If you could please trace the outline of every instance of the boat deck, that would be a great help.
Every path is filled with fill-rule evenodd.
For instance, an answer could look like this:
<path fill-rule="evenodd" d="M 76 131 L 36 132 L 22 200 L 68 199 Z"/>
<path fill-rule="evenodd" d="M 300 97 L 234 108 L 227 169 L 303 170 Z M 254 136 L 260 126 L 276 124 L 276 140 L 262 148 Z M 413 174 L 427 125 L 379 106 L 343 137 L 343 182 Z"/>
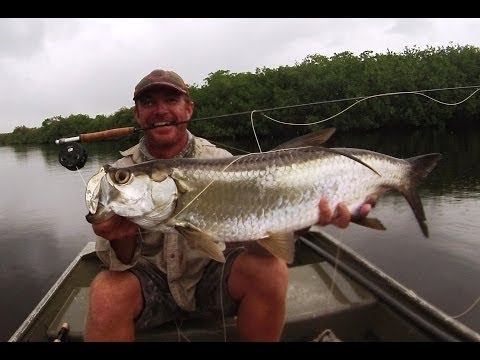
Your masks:
<path fill-rule="evenodd" d="M 331 265 L 325 262 L 321 262 L 290 268 L 290 283 L 287 293 L 287 320 L 288 326 L 284 335 L 285 338 L 295 337 L 299 340 L 313 340 L 311 334 L 320 333 L 326 329 L 319 327 L 323 323 L 336 323 L 341 320 L 341 316 L 347 308 L 350 313 L 347 318 L 351 319 L 352 313 L 364 314 L 366 308 L 371 307 L 373 314 L 376 298 L 369 292 L 355 283 L 343 279 L 344 275 L 335 272 Z M 224 327 L 222 319 L 214 321 L 207 321 L 203 319 L 187 319 L 180 324 L 170 323 L 147 332 L 138 334 L 138 341 L 199 341 L 210 340 L 214 341 L 233 340 L 239 340 L 235 328 L 235 317 L 226 317 Z M 69 323 L 69 341 L 82 341 L 87 310 L 89 287 L 74 287 L 66 301 L 47 328 L 47 335 L 50 340 L 54 340 L 57 336 L 59 330 L 64 323 Z M 318 318 L 318 325 L 312 324 L 311 318 Z"/>
<path fill-rule="evenodd" d="M 480 341 L 480 335 L 427 302 L 400 284 L 328 234 L 317 230 L 302 236 L 296 244 L 295 262 L 289 268 L 289 286 L 287 292 L 286 321 L 281 341 Z M 38 342 L 55 341 L 64 322 L 68 324 L 69 330 L 65 341 L 83 342 L 90 283 L 102 267 L 91 242 L 82 250 L 9 340 L 13 342 Z M 180 323 L 171 322 L 150 330 L 136 334 L 137 341 L 240 341 L 235 325 L 236 317 L 228 317 L 224 319 L 185 319 Z"/>

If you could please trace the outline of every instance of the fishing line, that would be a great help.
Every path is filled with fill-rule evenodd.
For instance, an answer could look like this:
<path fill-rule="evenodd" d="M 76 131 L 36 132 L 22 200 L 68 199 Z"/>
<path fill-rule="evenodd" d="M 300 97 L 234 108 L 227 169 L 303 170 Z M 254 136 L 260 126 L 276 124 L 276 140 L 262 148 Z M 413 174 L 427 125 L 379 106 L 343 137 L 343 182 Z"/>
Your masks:
<path fill-rule="evenodd" d="M 209 140 L 211 142 L 219 146 L 220 147 L 225 148 L 229 148 L 236 151 L 241 152 L 245 154 L 250 154 L 251 152 L 241 149 L 228 145 L 225 144 L 217 141 Z"/>
<path fill-rule="evenodd" d="M 79 175 L 83 182 L 86 188 L 87 186 L 87 184 L 80 171 L 80 168 L 76 167 L 77 171 L 76 171 Z"/>
<path fill-rule="evenodd" d="M 224 335 L 224 342 L 227 342 L 226 331 L 226 326 L 224 310 L 223 301 L 223 276 L 224 270 L 226 263 L 227 259 L 225 259 L 225 263 L 223 263 L 221 272 L 220 281 L 220 303 L 222 316 L 222 320 Z"/>
<path fill-rule="evenodd" d="M 71 170 L 75 170 L 74 161 L 82 167 L 86 160 L 86 155 L 81 147 L 77 142 L 91 142 L 104 140 L 133 134 L 142 131 L 148 131 L 158 127 L 171 126 L 175 126 L 196 121 L 211 119 L 217 119 L 241 115 L 250 114 L 252 128 L 258 148 L 262 152 L 254 124 L 253 117 L 254 113 L 260 113 L 270 120 L 281 124 L 299 126 L 307 126 L 321 123 L 332 119 L 350 109 L 361 102 L 372 98 L 396 95 L 414 94 L 423 96 L 440 104 L 451 106 L 458 105 L 467 100 L 480 90 L 480 85 L 473 85 L 469 86 L 464 86 L 429 89 L 410 91 L 403 91 L 377 94 L 369 96 L 362 96 L 339 99 L 321 101 L 261 109 L 193 119 L 177 122 L 164 122 L 151 126 L 142 128 L 128 127 L 112 129 L 91 133 L 81 134 L 75 137 L 57 139 L 54 143 L 59 144 L 74 143 L 67 148 L 68 152 L 64 152 L 60 160 L 61 164 Z M 295 108 L 316 105 L 327 104 L 353 100 L 356 102 L 331 117 L 314 122 L 301 124 L 277 120 L 267 116 L 263 113 L 270 111 Z M 475 91 L 464 99 L 455 103 L 449 103 L 443 102 L 425 94 L 427 92 L 466 89 L 472 89 L 473 87 Z"/>
<path fill-rule="evenodd" d="M 143 131 L 153 129 L 157 127 L 168 126 L 203 120 L 214 119 L 250 114 L 250 118 L 253 132 L 259 151 L 262 152 L 262 151 L 253 120 L 253 116 L 255 113 L 259 113 L 270 120 L 280 124 L 298 126 L 309 126 L 325 122 L 331 120 L 352 108 L 362 102 L 370 99 L 398 95 L 417 95 L 426 97 L 426 98 L 443 105 L 450 106 L 456 106 L 468 100 L 476 93 L 480 90 L 480 85 L 474 85 L 470 86 L 464 86 L 429 89 L 409 91 L 403 91 L 383 93 L 367 96 L 363 96 L 314 102 L 283 106 L 228 114 L 193 119 L 176 123 L 170 123 L 155 125 L 148 128 L 140 128 L 135 131 L 143 130 Z M 348 101 L 352 101 L 353 99 L 355 102 L 337 113 L 327 118 L 317 121 L 309 123 L 296 123 L 277 120 L 264 114 L 265 112 L 279 110 L 316 105 L 330 104 L 332 103 Z M 453 90 L 459 90 L 461 89 L 476 89 L 463 100 L 457 102 L 451 103 L 444 102 L 423 93 L 429 92 Z"/>
<path fill-rule="evenodd" d="M 456 106 L 468 100 L 476 93 L 480 90 L 479 86 L 467 86 L 465 87 L 446 88 L 438 89 L 421 90 L 411 91 L 404 91 L 384 93 L 368 96 L 339 99 L 335 100 L 301 104 L 274 108 L 262 110 L 254 110 L 250 112 L 250 117 L 253 133 L 260 152 L 262 152 L 261 148 L 255 128 L 254 123 L 253 115 L 258 112 L 262 113 L 261 115 L 272 121 L 276 122 L 280 124 L 296 126 L 307 126 L 314 125 L 331 120 L 359 104 L 360 102 L 374 98 L 398 95 L 420 95 L 440 104 L 448 106 Z M 352 100 L 356 100 L 355 102 L 344 109 L 329 117 L 318 121 L 307 123 L 296 123 L 278 120 L 264 114 L 263 112 L 268 111 L 297 107 L 322 104 L 345 101 L 350 101 Z M 476 88 L 473 92 L 464 99 L 458 102 L 452 103 L 443 102 L 423 93 L 424 92 L 428 92 L 448 90 L 459 89 L 467 89 L 470 88 Z"/>
<path fill-rule="evenodd" d="M 180 321 L 180 326 L 177 322 L 177 320 L 175 320 L 175 325 L 177 329 L 177 342 L 181 342 L 181 337 L 183 337 L 187 342 L 191 342 L 191 340 L 182 333 L 184 332 L 181 332 L 180 328 L 183 323 L 183 320 Z"/>
<path fill-rule="evenodd" d="M 184 208 L 179 211 L 176 215 L 177 216 L 181 213 L 195 201 L 197 200 L 199 196 L 211 186 L 218 179 L 212 179 L 205 187 L 205 188 L 200 191 L 190 202 L 186 204 Z M 236 162 L 250 155 L 252 155 L 252 153 L 248 153 L 243 155 L 239 155 L 235 158 L 222 169 L 222 172 L 226 170 L 232 165 Z M 283 149 L 280 149 L 276 150 L 272 150 L 272 152 L 279 151 L 283 151 Z"/>
<path fill-rule="evenodd" d="M 205 187 L 205 188 L 200 191 L 190 202 L 186 204 L 184 208 L 179 211 L 176 215 L 177 216 L 180 214 L 187 208 L 205 191 L 216 181 L 216 179 L 212 179 Z M 223 168 L 222 172 L 224 171 L 234 163 L 242 158 L 247 156 L 251 154 L 244 154 L 246 155 L 241 155 L 234 159 L 228 164 Z"/>
<path fill-rule="evenodd" d="M 181 342 L 181 337 L 182 337 L 188 342 L 192 342 L 188 338 L 180 329 L 180 328 L 183 323 L 183 319 L 180 320 L 180 324 L 178 324 L 178 319 L 174 319 L 176 320 L 174 322 L 177 329 L 177 338 L 178 342 Z M 145 243 L 145 241 L 143 237 L 142 231 L 140 227 L 138 227 L 138 231 L 140 239 L 141 239 L 141 243 Z M 143 233 L 147 233 L 150 231 L 143 231 Z"/>
<path fill-rule="evenodd" d="M 333 295 L 333 291 L 335 283 L 335 279 L 337 274 L 337 268 L 338 260 L 340 256 L 340 247 L 337 246 L 337 248 L 335 258 L 335 264 L 331 281 L 331 285 L 329 295 L 327 301 L 327 305 L 330 305 L 330 301 L 332 300 Z"/>
<path fill-rule="evenodd" d="M 400 94 L 421 93 L 439 91 L 453 90 L 470 89 L 474 88 L 480 91 L 480 85 L 471 85 L 469 86 L 448 87 L 444 88 L 428 89 L 420 90 L 385 93 L 375 95 L 367 96 L 361 96 L 338 99 L 330 100 L 326 100 L 314 102 L 291 105 L 281 106 L 250 111 L 239 112 L 235 113 L 221 115 L 211 116 L 200 118 L 190 120 L 192 121 L 196 121 L 228 117 L 251 114 L 253 112 L 266 112 L 270 111 L 288 109 L 307 106 L 318 105 L 340 102 L 355 100 L 360 100 L 373 97 L 395 95 Z M 163 126 L 169 126 L 167 125 L 160 125 Z"/>
<path fill-rule="evenodd" d="M 473 304 L 468 307 L 465 311 L 459 314 L 454 316 L 450 316 L 450 318 L 455 319 L 459 318 L 465 315 L 473 309 L 480 301 L 480 295 L 473 303 Z"/>

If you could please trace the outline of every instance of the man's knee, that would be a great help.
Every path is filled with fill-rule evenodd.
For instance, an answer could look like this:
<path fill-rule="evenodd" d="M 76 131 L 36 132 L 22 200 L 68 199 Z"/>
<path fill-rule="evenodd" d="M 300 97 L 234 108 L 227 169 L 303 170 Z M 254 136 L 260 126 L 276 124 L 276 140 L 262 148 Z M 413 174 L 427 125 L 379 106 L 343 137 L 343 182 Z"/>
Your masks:
<path fill-rule="evenodd" d="M 259 273 L 260 281 L 259 286 L 263 287 L 267 290 L 271 290 L 272 295 L 277 294 L 282 297 L 286 294 L 288 283 L 288 269 L 287 265 L 284 261 L 280 259 L 275 257 L 271 257 L 269 261 L 262 266 L 260 274 Z"/>
<path fill-rule="evenodd" d="M 288 267 L 284 261 L 273 256 L 260 256 L 249 253 L 246 253 L 239 256 L 238 262 L 232 269 L 231 279 L 233 278 L 231 290 L 233 290 L 233 295 L 238 294 L 245 295 L 246 293 L 253 292 L 274 298 L 275 297 L 283 298 L 286 294 L 288 283 Z"/>
<path fill-rule="evenodd" d="M 106 315 L 111 313 L 128 311 L 139 312 L 143 303 L 141 288 L 139 281 L 133 274 L 127 271 L 123 272 L 105 271 L 97 275 L 90 286 L 90 311 L 98 315 L 102 314 Z"/>

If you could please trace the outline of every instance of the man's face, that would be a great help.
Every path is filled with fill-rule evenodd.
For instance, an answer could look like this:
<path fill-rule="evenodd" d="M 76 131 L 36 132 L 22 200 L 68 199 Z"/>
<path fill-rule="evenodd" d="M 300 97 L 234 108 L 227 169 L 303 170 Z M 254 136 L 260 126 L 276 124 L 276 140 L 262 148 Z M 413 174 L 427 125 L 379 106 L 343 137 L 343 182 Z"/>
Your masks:
<path fill-rule="evenodd" d="M 173 89 L 159 87 L 148 91 L 137 100 L 135 111 L 135 119 L 142 128 L 146 128 L 165 123 L 180 123 L 191 119 L 193 111 L 194 104 L 183 94 Z M 188 123 L 184 123 L 174 126 L 163 126 L 150 130 L 144 132 L 147 142 L 152 143 L 158 143 L 164 145 L 172 145 L 185 138 Z"/>

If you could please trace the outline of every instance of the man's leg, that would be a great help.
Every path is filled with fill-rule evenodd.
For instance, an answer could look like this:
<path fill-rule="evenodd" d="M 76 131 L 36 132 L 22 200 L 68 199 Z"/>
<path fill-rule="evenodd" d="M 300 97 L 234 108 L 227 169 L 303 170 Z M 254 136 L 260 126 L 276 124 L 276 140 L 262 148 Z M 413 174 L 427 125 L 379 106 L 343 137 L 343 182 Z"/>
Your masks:
<path fill-rule="evenodd" d="M 141 313 L 143 306 L 143 296 L 139 280 L 135 275 L 128 271 L 119 272 L 111 271 L 104 271 L 97 275 L 91 285 L 90 290 L 89 307 L 85 330 L 85 341 L 133 341 L 135 338 L 135 332 L 134 319 Z"/>
<path fill-rule="evenodd" d="M 285 319 L 286 295 L 288 283 L 288 269 L 286 263 L 282 260 L 270 255 L 257 255 L 247 251 L 240 254 L 233 263 L 228 280 L 228 285 L 231 296 L 240 302 L 237 317 L 237 327 L 241 337 L 245 340 L 258 341 L 278 341 L 281 337 Z"/>

